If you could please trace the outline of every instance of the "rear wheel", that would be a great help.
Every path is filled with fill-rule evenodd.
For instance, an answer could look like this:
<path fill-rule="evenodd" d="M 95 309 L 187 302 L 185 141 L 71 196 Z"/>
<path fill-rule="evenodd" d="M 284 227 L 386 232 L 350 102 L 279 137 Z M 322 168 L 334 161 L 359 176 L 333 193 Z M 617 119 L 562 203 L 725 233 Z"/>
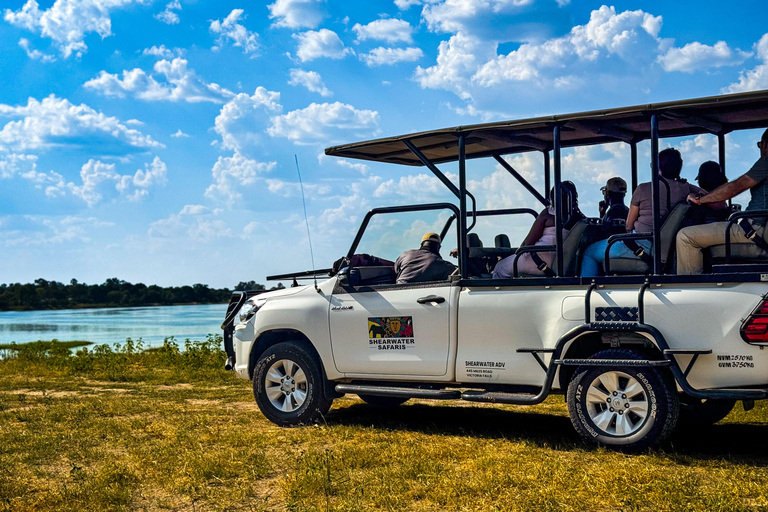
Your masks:
<path fill-rule="evenodd" d="M 410 399 L 406 397 L 379 396 L 369 395 L 358 395 L 360 399 L 368 404 L 376 407 L 385 408 L 391 408 L 396 407 L 404 403 Z"/>
<path fill-rule="evenodd" d="M 670 435 L 677 421 L 679 410 L 678 398 L 659 371 L 651 367 L 633 367 L 616 365 L 601 367 L 582 367 L 577 369 L 568 387 L 567 399 L 570 418 L 578 434 L 586 441 L 613 448 L 627 450 L 641 450 L 660 443 Z M 591 357 L 595 359 L 642 359 L 636 352 L 624 349 L 612 349 L 599 352 Z"/>
<path fill-rule="evenodd" d="M 261 355 L 255 367 L 253 377 L 253 388 L 256 401 L 265 417 L 280 426 L 293 426 L 312 423 L 318 420 L 329 410 L 333 400 L 325 398 L 323 391 L 325 380 L 315 357 L 298 342 L 283 342 L 270 347 Z"/>

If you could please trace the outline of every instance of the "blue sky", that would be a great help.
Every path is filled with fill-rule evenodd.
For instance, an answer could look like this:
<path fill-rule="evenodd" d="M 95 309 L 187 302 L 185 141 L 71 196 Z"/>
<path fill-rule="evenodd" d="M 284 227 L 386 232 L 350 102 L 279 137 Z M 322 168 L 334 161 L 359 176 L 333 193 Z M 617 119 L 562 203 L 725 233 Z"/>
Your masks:
<path fill-rule="evenodd" d="M 423 170 L 323 157 L 325 146 L 449 126 L 639 104 L 768 88 L 768 35 L 763 17 L 764 1 L 723 2 L 618 2 L 610 4 L 562 0 L 409 0 L 353 2 L 302 0 L 276 0 L 265 3 L 191 0 L 99 0 L 3 1 L 0 27 L 0 282 L 28 282 L 37 278 L 102 282 L 108 277 L 165 285 L 200 283 L 229 288 L 238 282 L 311 267 L 294 154 L 300 162 L 317 267 L 327 266 L 346 252 L 363 214 L 371 207 L 451 199 L 437 180 Z M 565 152 L 563 172 L 579 186 L 583 211 L 596 216 L 599 188 L 610 175 L 629 177 L 629 149 L 618 144 Z M 492 160 L 470 164 L 470 187 L 484 207 L 537 206 Z M 700 162 L 717 157 L 713 136 L 664 141 L 681 149 L 686 164 L 682 175 L 692 181 Z M 729 135 L 728 176 L 737 177 L 757 159 L 755 132 Z M 540 187 L 541 155 L 511 157 L 510 162 Z M 529 220 L 507 228 L 512 239 L 523 237 Z M 648 160 L 646 144 L 639 155 Z M 454 166 L 442 166 L 452 176 Z"/>

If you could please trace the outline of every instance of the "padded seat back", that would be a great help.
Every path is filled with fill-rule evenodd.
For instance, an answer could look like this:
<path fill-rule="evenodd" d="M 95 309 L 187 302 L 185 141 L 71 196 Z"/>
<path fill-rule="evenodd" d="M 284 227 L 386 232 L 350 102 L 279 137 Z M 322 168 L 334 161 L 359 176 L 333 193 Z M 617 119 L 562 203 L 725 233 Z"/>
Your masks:
<path fill-rule="evenodd" d="M 675 245 L 677 232 L 681 229 L 686 215 L 691 206 L 684 202 L 677 204 L 667 216 L 662 224 L 660 232 L 660 250 L 662 267 L 662 271 L 672 260 L 673 249 Z M 610 265 L 611 273 L 628 274 L 643 274 L 652 272 L 651 267 L 638 257 L 632 255 L 630 256 L 610 259 Z M 653 256 L 655 252 L 655 248 L 651 247 L 650 255 Z"/>
<path fill-rule="evenodd" d="M 745 260 L 760 259 L 764 259 L 768 258 L 768 254 L 757 246 L 757 245 L 751 242 L 749 243 L 731 243 L 731 257 L 737 260 L 741 259 Z M 710 246 L 708 249 L 711 258 L 716 259 L 725 259 L 725 244 Z"/>
<path fill-rule="evenodd" d="M 500 248 L 511 248 L 511 245 L 509 237 L 505 234 L 500 234 L 495 237 L 495 247 Z"/>
<path fill-rule="evenodd" d="M 351 268 L 349 272 L 349 284 L 353 286 L 382 284 L 394 284 L 396 280 L 396 274 L 393 266 L 363 266 Z"/>
<path fill-rule="evenodd" d="M 588 224 L 588 220 L 579 220 L 573 227 L 563 238 L 563 260 L 564 272 L 559 272 L 557 266 L 557 259 L 555 258 L 552 267 L 556 275 L 561 276 L 576 276 L 576 269 L 577 257 L 581 245 L 581 241 Z"/>

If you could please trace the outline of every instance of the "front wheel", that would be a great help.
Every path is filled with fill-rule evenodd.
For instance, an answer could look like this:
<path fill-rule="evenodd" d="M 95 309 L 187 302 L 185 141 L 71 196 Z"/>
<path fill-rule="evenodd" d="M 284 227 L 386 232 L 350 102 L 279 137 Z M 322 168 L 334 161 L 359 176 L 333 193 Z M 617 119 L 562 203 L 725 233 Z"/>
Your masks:
<path fill-rule="evenodd" d="M 258 360 L 253 373 L 253 388 L 256 401 L 264 416 L 275 424 L 282 426 L 293 426 L 313 423 L 322 417 L 329 410 L 333 400 L 325 398 L 323 391 L 325 380 L 316 358 L 300 344 L 295 342 L 281 342 L 267 349 Z"/>
<path fill-rule="evenodd" d="M 659 444 L 670 435 L 677 421 L 679 410 L 678 396 L 670 388 L 662 374 L 653 367 L 623 367 L 618 365 L 601 367 L 582 367 L 577 370 L 568 386 L 567 401 L 571 421 L 578 434 L 586 441 L 613 448 L 631 451 L 641 450 Z M 591 359 L 642 359 L 636 352 L 624 349 L 610 349 L 596 353 Z"/>

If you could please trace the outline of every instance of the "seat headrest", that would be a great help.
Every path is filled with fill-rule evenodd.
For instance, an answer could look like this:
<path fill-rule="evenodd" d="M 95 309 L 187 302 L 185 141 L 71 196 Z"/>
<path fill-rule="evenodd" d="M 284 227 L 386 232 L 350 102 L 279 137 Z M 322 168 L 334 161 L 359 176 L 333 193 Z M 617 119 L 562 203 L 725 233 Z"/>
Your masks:
<path fill-rule="evenodd" d="M 511 245 L 509 237 L 505 234 L 500 234 L 495 237 L 495 247 L 498 248 L 511 248 Z"/>
<path fill-rule="evenodd" d="M 467 243 L 468 247 L 483 247 L 483 244 L 479 237 L 476 233 L 470 233 L 468 234 Z"/>

